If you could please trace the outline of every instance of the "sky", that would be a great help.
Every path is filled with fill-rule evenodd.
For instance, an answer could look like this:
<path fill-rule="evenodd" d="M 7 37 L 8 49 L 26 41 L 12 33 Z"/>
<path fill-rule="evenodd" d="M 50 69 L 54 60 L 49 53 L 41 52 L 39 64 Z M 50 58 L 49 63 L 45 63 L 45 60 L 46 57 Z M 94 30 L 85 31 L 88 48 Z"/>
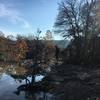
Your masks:
<path fill-rule="evenodd" d="M 0 31 L 2 31 L 6 34 L 4 35 L 12 35 L 16 36 L 16 34 L 28 34 L 35 33 L 38 27 L 41 31 L 42 29 L 42 32 L 46 32 L 46 30 L 52 30 L 53 28 L 54 23 L 57 16 L 58 10 L 58 2 L 59 4 L 61 0 L 0 0 Z"/>

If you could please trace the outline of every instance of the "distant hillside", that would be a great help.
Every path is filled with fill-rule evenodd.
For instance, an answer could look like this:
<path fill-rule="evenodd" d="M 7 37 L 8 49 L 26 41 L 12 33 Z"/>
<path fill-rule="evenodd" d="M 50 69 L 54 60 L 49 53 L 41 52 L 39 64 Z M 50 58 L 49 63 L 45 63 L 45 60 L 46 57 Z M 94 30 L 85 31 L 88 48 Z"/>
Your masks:
<path fill-rule="evenodd" d="M 69 43 L 69 41 L 67 40 L 42 40 L 44 43 L 46 42 L 51 43 L 52 41 L 53 44 L 58 46 L 58 47 L 63 49 L 67 47 Z M 40 41 L 41 41 L 41 40 L 40 40 Z"/>
<path fill-rule="evenodd" d="M 58 46 L 58 47 L 63 49 L 67 47 L 69 43 L 69 41 L 67 40 L 54 40 L 54 44 Z"/>

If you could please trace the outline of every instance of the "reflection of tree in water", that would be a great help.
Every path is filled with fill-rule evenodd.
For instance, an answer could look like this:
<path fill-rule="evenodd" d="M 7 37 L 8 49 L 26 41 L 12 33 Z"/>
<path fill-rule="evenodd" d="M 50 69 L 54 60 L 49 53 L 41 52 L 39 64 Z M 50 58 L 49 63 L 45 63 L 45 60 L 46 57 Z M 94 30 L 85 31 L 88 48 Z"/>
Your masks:
<path fill-rule="evenodd" d="M 25 84 L 20 85 L 14 93 L 19 96 L 21 93 L 22 92 L 26 93 L 25 94 L 25 98 L 29 100 L 53 100 L 53 95 L 49 93 L 49 92 L 48 88 L 45 87 L 42 82 L 37 82 L 33 83 L 32 80 L 30 82 L 26 77 L 25 80 Z"/>
<path fill-rule="evenodd" d="M 61 76 L 61 78 L 50 74 L 51 75 L 46 76 L 41 80 L 43 81 L 37 82 L 32 83 L 32 76 L 31 74 L 29 78 L 26 74 L 26 76 L 16 75 L 11 75 L 11 77 L 13 77 L 16 81 L 20 81 L 21 83 L 21 84 L 14 93 L 20 97 L 20 96 L 24 95 L 26 99 L 27 100 L 99 100 L 100 98 L 99 99 L 100 91 L 100 87 L 97 83 L 96 81 L 98 80 L 98 84 L 100 82 L 99 77 L 100 74 L 97 75 L 97 72 L 92 73 L 88 73 L 89 75 L 88 77 L 84 78 L 81 77 L 83 77 L 83 73 L 82 76 L 80 75 L 81 78 L 80 78 L 76 76 L 75 75 L 73 71 L 70 72 L 67 72 L 67 80 L 64 80 L 64 82 Z M 57 82 L 57 80 L 61 81 L 61 84 L 57 85 L 56 86 L 55 88 L 48 86 L 53 84 L 50 84 L 55 81 L 55 77 Z M 80 74 L 81 70 L 78 72 L 75 70 L 74 71 Z M 96 74 L 94 79 L 92 76 L 91 78 L 91 74 L 93 77 L 95 73 Z M 70 65 L 70 70 L 74 70 L 73 69 Z M 49 90 L 52 89 L 53 88 L 53 92 Z M 64 69 L 63 74 L 65 70 L 66 73 L 65 68 L 64 67 Z M 72 75 L 73 73 L 74 77 Z M 61 72 L 61 69 L 59 69 L 60 70 Z M 58 73 L 61 74 L 60 72 Z M 50 94 L 51 92 L 52 94 Z M 53 94 L 53 96 L 51 95 Z M 67 69 L 68 71 L 68 68 Z"/>
<path fill-rule="evenodd" d="M 2 77 L 2 73 L 0 73 L 0 80 Z"/>
<path fill-rule="evenodd" d="M 36 92 L 27 91 L 23 91 L 25 92 L 25 98 L 29 100 L 54 100 L 53 95 L 52 94 L 40 91 Z"/>

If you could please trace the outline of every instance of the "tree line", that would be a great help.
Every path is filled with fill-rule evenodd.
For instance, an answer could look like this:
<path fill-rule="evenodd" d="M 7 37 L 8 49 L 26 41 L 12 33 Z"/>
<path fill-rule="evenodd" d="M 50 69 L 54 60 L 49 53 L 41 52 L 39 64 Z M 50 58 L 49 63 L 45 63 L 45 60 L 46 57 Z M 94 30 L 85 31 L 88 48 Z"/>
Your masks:
<path fill-rule="evenodd" d="M 34 62 L 36 64 L 47 64 L 53 61 L 51 60 L 54 59 L 55 61 L 55 45 L 53 41 L 53 37 L 51 32 L 49 30 L 47 31 L 45 36 L 42 37 L 42 40 L 40 36 L 41 32 L 38 30 L 36 34 L 38 35 L 33 37 L 31 36 L 27 36 L 29 37 L 25 36 L 17 35 L 16 39 L 12 40 L 14 39 L 12 37 L 14 36 L 9 36 L 9 38 L 4 36 L 2 32 L 0 35 L 0 61 L 11 62 L 16 62 L 21 63 L 22 61 L 31 59 L 33 63 Z"/>

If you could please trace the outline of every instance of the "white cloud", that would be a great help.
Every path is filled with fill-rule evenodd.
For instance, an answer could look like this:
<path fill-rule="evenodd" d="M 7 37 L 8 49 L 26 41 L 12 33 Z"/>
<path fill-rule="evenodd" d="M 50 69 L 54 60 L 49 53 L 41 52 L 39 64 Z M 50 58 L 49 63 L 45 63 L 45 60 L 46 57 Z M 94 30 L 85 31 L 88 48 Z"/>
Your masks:
<path fill-rule="evenodd" d="M 30 28 L 30 24 L 28 23 L 29 22 L 25 20 L 18 11 L 13 8 L 8 6 L 7 4 L 1 3 L 0 4 L 0 17 L 3 17 L 8 19 L 15 24 L 19 24 L 20 25 L 24 28 Z"/>

